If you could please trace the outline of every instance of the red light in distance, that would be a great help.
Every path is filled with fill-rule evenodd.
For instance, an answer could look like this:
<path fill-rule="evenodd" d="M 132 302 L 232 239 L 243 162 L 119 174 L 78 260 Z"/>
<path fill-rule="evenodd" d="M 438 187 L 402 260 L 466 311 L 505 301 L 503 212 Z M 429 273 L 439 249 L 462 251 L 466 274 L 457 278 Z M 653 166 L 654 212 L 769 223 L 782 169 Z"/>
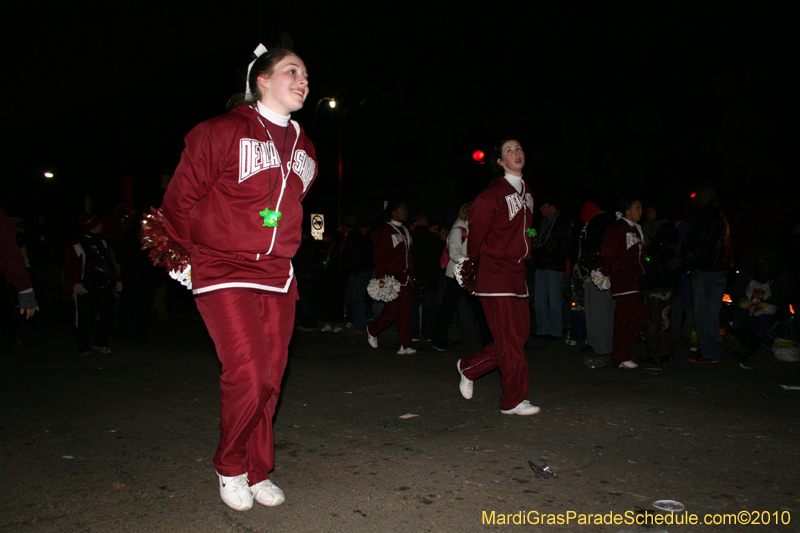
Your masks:
<path fill-rule="evenodd" d="M 484 152 L 480 150 L 476 150 L 473 154 L 472 156 L 473 160 L 479 162 L 484 161 L 485 157 L 485 153 Z"/>

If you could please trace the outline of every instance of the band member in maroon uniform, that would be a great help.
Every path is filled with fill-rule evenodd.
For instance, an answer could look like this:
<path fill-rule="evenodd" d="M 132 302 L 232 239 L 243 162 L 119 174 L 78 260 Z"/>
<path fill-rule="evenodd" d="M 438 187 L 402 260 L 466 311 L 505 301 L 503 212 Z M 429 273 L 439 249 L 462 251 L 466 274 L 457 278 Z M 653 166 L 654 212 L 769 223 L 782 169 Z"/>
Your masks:
<path fill-rule="evenodd" d="M 190 253 L 192 290 L 221 362 L 221 437 L 214 460 L 222 499 L 231 508 L 242 511 L 252 508 L 253 500 L 269 507 L 284 502 L 284 493 L 267 478 L 274 465 L 272 421 L 288 356 L 288 345 L 293 329 L 297 290 L 291 261 L 301 242 L 302 201 L 316 176 L 315 147 L 289 114 L 302 108 L 309 92 L 307 72 L 303 60 L 287 48 L 275 47 L 268 51 L 260 44 L 247 75 L 247 93 L 228 114 L 200 123 L 186 137 L 186 148 L 164 198 L 163 214 L 169 234 Z"/>
<path fill-rule="evenodd" d="M 494 172 L 499 175 L 475 200 L 470 209 L 470 231 L 467 247 L 469 259 L 477 262 L 476 295 L 480 298 L 494 341 L 472 356 L 459 360 L 456 366 L 461 376 L 460 390 L 465 399 L 473 397 L 473 380 L 499 367 L 503 392 L 499 403 L 502 414 L 533 415 L 541 410 L 527 400 L 529 376 L 523 347 L 530 334 L 529 294 L 525 278 L 525 261 L 531 256 L 531 238 L 528 230 L 532 227 L 533 198 L 528 185 L 522 178 L 525 156 L 520 143 L 512 139 L 498 144 L 494 149 L 491 159 Z"/>
<path fill-rule="evenodd" d="M 601 252 L 601 272 L 610 279 L 612 296 L 616 301 L 614 314 L 612 366 L 625 369 L 633 369 L 639 366 L 631 360 L 630 350 L 639 333 L 646 323 L 646 307 L 639 289 L 639 279 L 645 272 L 644 268 L 645 248 L 642 228 L 637 224 L 642 215 L 642 206 L 640 200 L 625 198 L 620 201 L 619 212 L 623 215 L 605 231 Z"/>
<path fill-rule="evenodd" d="M 367 327 L 368 343 L 374 348 L 378 347 L 378 335 L 395 320 L 398 339 L 398 355 L 409 355 L 417 353 L 412 346 L 411 311 L 413 296 L 413 267 L 411 253 L 411 235 L 403 224 L 408 218 L 409 214 L 405 203 L 394 202 L 388 204 L 387 208 L 391 213 L 392 218 L 377 231 L 375 241 L 375 270 L 377 279 L 382 279 L 386 276 L 393 276 L 401 286 L 399 294 L 395 299 L 387 303 L 376 320 Z"/>

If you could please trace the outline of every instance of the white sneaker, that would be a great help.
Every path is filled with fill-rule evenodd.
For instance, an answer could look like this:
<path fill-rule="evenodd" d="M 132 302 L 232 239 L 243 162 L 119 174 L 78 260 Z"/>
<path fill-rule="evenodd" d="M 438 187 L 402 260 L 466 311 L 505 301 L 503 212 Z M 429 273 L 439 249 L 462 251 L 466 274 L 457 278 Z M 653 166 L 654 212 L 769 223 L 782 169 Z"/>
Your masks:
<path fill-rule="evenodd" d="M 241 511 L 246 511 L 252 508 L 253 500 L 253 495 L 249 486 L 247 473 L 231 477 L 224 476 L 218 473 L 220 491 L 220 495 L 224 503 L 234 510 Z"/>
<path fill-rule="evenodd" d="M 457 362 L 457 368 L 460 375 L 461 379 L 459 386 L 460 391 L 463 397 L 468 400 L 472 398 L 473 394 L 473 381 L 466 378 L 463 374 L 460 369 L 460 358 Z"/>
<path fill-rule="evenodd" d="M 332 327 L 330 324 L 325 323 L 320 329 L 321 332 L 331 332 L 333 328 Z"/>
<path fill-rule="evenodd" d="M 343 329 L 343 328 L 338 326 L 334 326 L 332 329 L 333 334 L 334 333 L 338 333 L 342 331 Z"/>
<path fill-rule="evenodd" d="M 285 495 L 283 491 L 268 479 L 256 484 L 250 487 L 253 499 L 262 505 L 270 507 L 282 504 L 285 500 Z"/>
<path fill-rule="evenodd" d="M 501 410 L 502 414 L 510 415 L 514 414 L 522 416 L 534 415 L 540 412 L 540 407 L 531 405 L 528 400 L 523 400 L 522 402 L 512 409 L 508 410 Z"/>
<path fill-rule="evenodd" d="M 417 350 L 412 347 L 408 347 L 408 348 L 401 347 L 400 350 L 398 350 L 397 354 L 402 355 L 412 355 L 417 353 Z"/>
<path fill-rule="evenodd" d="M 106 346 L 101 347 L 95 346 L 91 347 L 95 350 L 98 350 L 101 354 L 106 355 L 110 354 L 111 352 L 110 348 Z"/>
<path fill-rule="evenodd" d="M 573 340 L 569 340 L 568 343 L 571 346 L 575 346 L 577 345 L 577 341 Z"/>
<path fill-rule="evenodd" d="M 638 364 L 630 360 L 620 363 L 619 368 L 631 369 L 635 369 L 638 368 Z"/>
<path fill-rule="evenodd" d="M 378 348 L 378 338 L 373 336 L 370 334 L 368 328 L 367 330 L 367 337 L 369 345 L 373 348 L 376 349 Z"/>

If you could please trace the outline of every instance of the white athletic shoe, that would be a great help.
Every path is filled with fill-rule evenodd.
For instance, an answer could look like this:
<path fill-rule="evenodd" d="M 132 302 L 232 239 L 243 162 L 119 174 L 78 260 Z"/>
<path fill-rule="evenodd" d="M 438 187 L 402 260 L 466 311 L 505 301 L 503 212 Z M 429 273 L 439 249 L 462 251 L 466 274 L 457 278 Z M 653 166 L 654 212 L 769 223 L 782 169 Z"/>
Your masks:
<path fill-rule="evenodd" d="M 253 499 L 262 505 L 270 507 L 282 504 L 285 500 L 285 496 L 284 492 L 268 479 L 256 484 L 250 487 Z"/>
<path fill-rule="evenodd" d="M 540 412 L 540 407 L 531 405 L 528 400 L 523 400 L 522 402 L 512 409 L 508 410 L 501 410 L 501 414 L 512 415 L 514 414 L 522 416 L 534 415 Z"/>
<path fill-rule="evenodd" d="M 224 503 L 234 510 L 241 511 L 246 511 L 252 508 L 253 500 L 253 494 L 250 489 L 248 481 L 248 475 L 247 473 L 231 477 L 224 476 L 218 473 L 220 491 L 220 495 Z"/>
<path fill-rule="evenodd" d="M 460 363 L 461 359 L 457 360 L 457 368 L 460 375 L 461 379 L 459 386 L 460 391 L 463 397 L 468 400 L 472 398 L 473 394 L 473 382 L 465 377 L 461 371 L 460 367 Z"/>
<path fill-rule="evenodd" d="M 320 329 L 321 332 L 331 332 L 333 329 L 331 325 L 327 323 L 325 323 Z"/>
<path fill-rule="evenodd" d="M 638 368 L 638 364 L 630 360 L 620 363 L 619 368 L 630 369 L 634 369 Z"/>
<path fill-rule="evenodd" d="M 412 355 L 417 353 L 417 350 L 412 347 L 408 347 L 406 348 L 401 346 L 397 353 L 399 355 Z"/>
<path fill-rule="evenodd" d="M 372 348 L 377 349 L 378 347 L 378 338 L 371 335 L 367 328 L 367 339 L 369 344 Z"/>

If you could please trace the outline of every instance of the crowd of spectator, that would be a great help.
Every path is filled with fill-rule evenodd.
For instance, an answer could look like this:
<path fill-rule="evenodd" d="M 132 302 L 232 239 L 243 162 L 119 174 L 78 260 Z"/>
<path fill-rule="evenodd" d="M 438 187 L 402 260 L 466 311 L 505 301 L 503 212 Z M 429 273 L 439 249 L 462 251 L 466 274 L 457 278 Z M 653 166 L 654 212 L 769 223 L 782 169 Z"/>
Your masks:
<path fill-rule="evenodd" d="M 562 341 L 591 356 L 606 356 L 612 365 L 631 369 L 638 363 L 659 364 L 675 361 L 677 344 L 691 344 L 689 360 L 695 363 L 717 363 L 722 350 L 743 364 L 757 352 L 768 330 L 778 323 L 790 322 L 798 302 L 797 265 L 800 246 L 800 223 L 791 228 L 781 250 L 759 249 L 738 271 L 733 262 L 731 228 L 712 187 L 700 186 L 691 196 L 693 215 L 686 220 L 671 221 L 659 215 L 656 207 L 629 197 L 613 211 L 587 200 L 576 215 L 562 209 L 560 197 L 542 195 L 536 206 L 541 215 L 527 268 L 534 333 L 531 340 Z M 375 227 L 360 224 L 356 215 L 345 216 L 340 227 L 326 232 L 320 241 L 305 233 L 294 263 L 300 298 L 297 303 L 296 326 L 298 330 L 377 338 L 380 329 L 394 322 L 402 332 L 397 351 L 415 354 L 414 343 L 429 343 L 433 349 L 445 353 L 453 342 L 486 347 L 493 340 L 480 300 L 458 285 L 453 268 L 466 257 L 471 201 L 452 211 L 454 219 L 437 221 L 420 212 L 410 213 L 408 205 L 397 201 L 386 209 L 387 224 Z M 75 238 L 65 249 L 65 279 L 74 304 L 77 352 L 86 355 L 92 350 L 111 353 L 110 340 L 146 342 L 152 317 L 165 319 L 164 292 L 172 284 L 141 250 L 138 219 L 132 206 L 124 204 L 108 217 L 84 215 L 76 225 Z M 3 292 L 2 323 L 5 342 L 18 343 L 19 311 L 30 316 L 37 307 L 31 285 L 18 268 L 25 260 L 24 247 L 16 247 L 23 258 L 4 274 L 11 290 Z M 395 248 L 388 233 L 383 248 L 378 237 L 383 227 L 407 241 L 400 272 L 390 272 L 403 279 L 402 306 L 375 301 L 366 293 L 370 280 L 391 273 L 380 265 Z M 591 273 L 598 272 L 611 279 L 610 289 L 600 289 Z M 646 349 L 635 359 L 630 352 L 636 337 L 643 338 Z M 5 215 L 8 236 L 24 237 Z M 729 311 L 720 314 L 726 293 L 731 299 Z M 403 216 L 392 216 L 391 208 L 404 210 Z M 641 217 L 629 216 L 631 207 Z M 625 264 L 619 252 L 629 256 Z"/>

